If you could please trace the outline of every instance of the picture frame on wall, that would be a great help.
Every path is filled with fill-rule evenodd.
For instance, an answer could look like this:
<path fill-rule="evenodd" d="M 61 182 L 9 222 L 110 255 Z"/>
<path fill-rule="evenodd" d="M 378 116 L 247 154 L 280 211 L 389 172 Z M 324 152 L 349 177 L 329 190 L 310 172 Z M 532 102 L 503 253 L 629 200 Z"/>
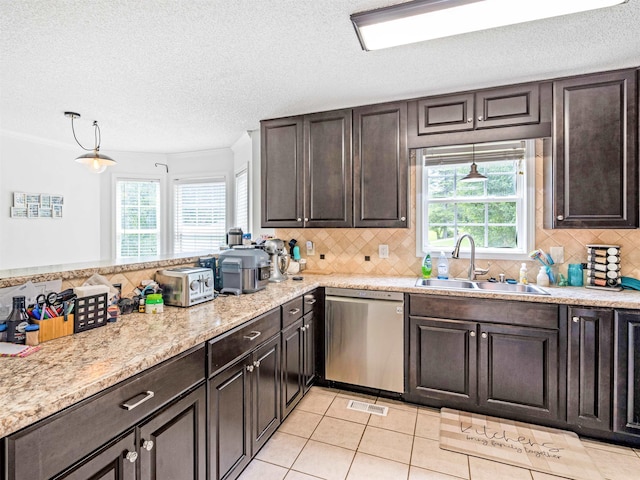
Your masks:
<path fill-rule="evenodd" d="M 35 204 L 39 205 L 40 203 L 40 194 L 36 194 L 28 193 L 26 195 L 26 203 L 27 205 L 31 204 Z"/>
<path fill-rule="evenodd" d="M 62 205 L 58 205 L 54 204 L 52 207 L 53 218 L 62 218 Z"/>
<path fill-rule="evenodd" d="M 15 206 L 11 207 L 11 218 L 27 218 L 27 208 L 24 206 Z"/>
<path fill-rule="evenodd" d="M 39 204 L 35 203 L 28 203 L 27 206 L 27 217 L 30 218 L 35 218 L 39 217 Z"/>
<path fill-rule="evenodd" d="M 13 207 L 25 207 L 26 205 L 26 194 L 23 192 L 14 192 L 13 195 Z"/>
<path fill-rule="evenodd" d="M 39 210 L 39 217 L 42 218 L 52 218 L 53 214 L 52 213 L 52 209 L 50 208 L 44 208 L 40 207 Z"/>
<path fill-rule="evenodd" d="M 50 209 L 51 207 L 51 195 L 47 194 L 40 194 L 40 205 L 41 209 Z"/>
<path fill-rule="evenodd" d="M 63 205 L 64 201 L 64 197 L 61 195 L 51 195 L 51 204 L 52 206 L 59 205 Z"/>

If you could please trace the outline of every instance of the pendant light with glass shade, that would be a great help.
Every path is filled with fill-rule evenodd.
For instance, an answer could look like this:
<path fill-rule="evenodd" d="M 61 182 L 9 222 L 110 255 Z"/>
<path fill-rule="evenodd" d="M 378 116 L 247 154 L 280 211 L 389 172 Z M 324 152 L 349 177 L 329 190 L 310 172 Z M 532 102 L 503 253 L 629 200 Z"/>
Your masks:
<path fill-rule="evenodd" d="M 475 182 L 486 181 L 487 177 L 478 172 L 477 165 L 475 162 L 475 145 L 472 145 L 472 163 L 470 169 L 470 173 L 458 181 L 463 182 Z"/>
<path fill-rule="evenodd" d="M 78 157 L 75 161 L 86 166 L 89 171 L 98 174 L 104 172 L 108 166 L 116 165 L 117 162 L 110 157 L 99 152 L 101 140 L 100 128 L 99 128 L 97 120 L 93 122 L 94 130 L 94 137 L 95 145 L 93 149 L 85 148 L 78 140 L 75 133 L 74 124 L 74 119 L 82 117 L 80 114 L 73 112 L 64 112 L 64 115 L 71 118 L 71 122 L 73 135 L 76 142 L 82 149 L 90 152 Z"/>

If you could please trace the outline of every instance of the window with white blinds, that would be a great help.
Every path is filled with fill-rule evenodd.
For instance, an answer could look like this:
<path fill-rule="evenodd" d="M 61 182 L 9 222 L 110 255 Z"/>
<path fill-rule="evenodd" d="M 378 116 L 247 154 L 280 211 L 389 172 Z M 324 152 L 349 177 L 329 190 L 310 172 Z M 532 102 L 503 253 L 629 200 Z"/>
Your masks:
<path fill-rule="evenodd" d="M 117 179 L 116 184 L 116 257 L 133 257 L 158 255 L 160 251 L 160 181 L 154 180 Z"/>
<path fill-rule="evenodd" d="M 198 252 L 209 251 L 226 243 L 226 185 L 224 177 L 217 179 L 191 180 L 176 180 L 174 187 L 174 253 Z"/>
<path fill-rule="evenodd" d="M 235 200 L 236 216 L 234 226 L 241 228 L 244 233 L 249 232 L 249 207 L 248 203 L 249 199 L 248 192 L 248 170 L 246 168 L 236 174 L 235 178 L 235 182 L 236 202 Z"/>

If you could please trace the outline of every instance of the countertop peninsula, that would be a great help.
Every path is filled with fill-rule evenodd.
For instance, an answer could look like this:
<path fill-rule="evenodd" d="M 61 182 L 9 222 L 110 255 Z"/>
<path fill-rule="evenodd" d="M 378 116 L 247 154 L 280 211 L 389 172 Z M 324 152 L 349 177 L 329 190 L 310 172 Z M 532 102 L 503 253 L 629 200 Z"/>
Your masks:
<path fill-rule="evenodd" d="M 0 438 L 4 437 L 84 399 L 225 332 L 300 295 L 319 287 L 333 287 L 363 289 L 375 289 L 443 296 L 457 296 L 618 308 L 640 309 L 640 292 L 629 291 L 612 292 L 573 287 L 547 288 L 550 296 L 511 294 L 482 291 L 465 291 L 430 289 L 415 286 L 417 277 L 387 277 L 360 275 L 314 275 L 305 273 L 303 280 L 269 284 L 267 288 L 256 293 L 238 296 L 221 296 L 213 301 L 189 308 L 165 307 L 164 313 L 156 315 L 136 314 L 121 316 L 118 321 L 97 329 L 43 343 L 40 350 L 24 358 L 0 358 L 0 375 L 1 380 L 0 403 L 4 406 L 0 415 Z"/>

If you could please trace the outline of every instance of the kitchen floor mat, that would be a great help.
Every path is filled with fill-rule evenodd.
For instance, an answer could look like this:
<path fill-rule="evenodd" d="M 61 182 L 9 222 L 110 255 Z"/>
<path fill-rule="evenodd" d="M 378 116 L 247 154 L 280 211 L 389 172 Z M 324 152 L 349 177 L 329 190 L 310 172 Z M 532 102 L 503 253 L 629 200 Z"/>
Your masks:
<path fill-rule="evenodd" d="M 536 425 L 450 409 L 442 408 L 440 416 L 440 448 L 473 456 L 576 480 L 602 480 L 603 478 L 578 437 L 575 433 Z"/>

